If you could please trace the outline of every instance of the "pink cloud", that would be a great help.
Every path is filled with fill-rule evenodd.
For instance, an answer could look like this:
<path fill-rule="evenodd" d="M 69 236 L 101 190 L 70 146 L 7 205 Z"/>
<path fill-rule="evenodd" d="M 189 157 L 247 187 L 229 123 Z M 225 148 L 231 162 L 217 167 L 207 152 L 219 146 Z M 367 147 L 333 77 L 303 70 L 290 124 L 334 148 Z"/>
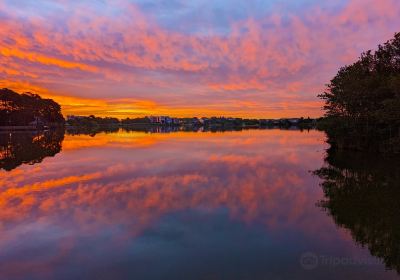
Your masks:
<path fill-rule="evenodd" d="M 329 12 L 316 7 L 299 14 L 291 14 L 284 18 L 277 14 L 255 19 L 251 17 L 231 23 L 231 31 L 224 35 L 212 31 L 207 35 L 182 33 L 164 28 L 134 5 L 119 0 L 120 14 L 117 18 L 97 14 L 88 4 L 58 19 L 56 15 L 48 18 L 34 17 L 22 18 L 7 10 L 7 6 L 3 4 L 5 15 L 1 20 L 0 37 L 1 73 L 2 79 L 12 82 L 26 82 L 68 95 L 103 99 L 110 98 L 110 92 L 103 90 L 105 84 L 118 83 L 117 98 L 146 98 L 167 105 L 179 103 L 183 108 L 200 104 L 204 107 L 218 105 L 224 98 L 214 100 L 215 92 L 224 92 L 227 99 L 236 98 L 246 101 L 257 101 L 261 107 L 286 102 L 291 111 L 300 113 L 302 109 L 294 107 L 305 101 L 313 99 L 334 74 L 338 67 L 355 60 L 361 51 L 374 47 L 392 36 L 399 25 L 400 3 L 394 0 L 381 0 L 378 6 L 374 0 L 351 0 L 339 11 Z M 320 115 L 319 105 L 312 110 L 313 115 Z M 92 84 L 91 89 L 82 88 L 81 84 Z M 183 92 L 177 96 L 172 96 L 168 92 Z M 71 85 L 82 91 L 71 92 Z M 267 115 L 272 112 L 266 111 L 257 113 Z M 290 114 L 288 109 L 281 114 Z M 298 102 L 291 105 L 294 98 Z M 247 92 L 253 92 L 249 98 Z"/>

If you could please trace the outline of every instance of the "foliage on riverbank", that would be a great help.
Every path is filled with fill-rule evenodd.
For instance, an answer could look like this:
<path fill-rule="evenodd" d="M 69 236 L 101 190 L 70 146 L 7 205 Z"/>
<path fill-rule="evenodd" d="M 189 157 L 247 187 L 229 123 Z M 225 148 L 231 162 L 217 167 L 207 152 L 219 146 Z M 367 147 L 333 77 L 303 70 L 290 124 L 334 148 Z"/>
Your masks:
<path fill-rule="evenodd" d="M 64 124 L 64 118 L 61 112 L 61 106 L 51 99 L 42 99 L 38 94 L 26 93 L 20 94 L 8 89 L 0 89 L 0 126 L 26 126 L 30 125 L 39 126 L 46 126 L 51 125 Z"/>
<path fill-rule="evenodd" d="M 324 107 L 326 114 L 324 119 L 318 126 L 327 132 L 328 140 L 333 146 L 342 149 L 371 150 L 382 152 L 391 152 L 400 153 L 400 33 L 397 33 L 393 39 L 378 47 L 377 52 L 368 51 L 362 54 L 358 61 L 342 68 L 327 86 L 327 90 L 318 96 L 326 102 Z"/>

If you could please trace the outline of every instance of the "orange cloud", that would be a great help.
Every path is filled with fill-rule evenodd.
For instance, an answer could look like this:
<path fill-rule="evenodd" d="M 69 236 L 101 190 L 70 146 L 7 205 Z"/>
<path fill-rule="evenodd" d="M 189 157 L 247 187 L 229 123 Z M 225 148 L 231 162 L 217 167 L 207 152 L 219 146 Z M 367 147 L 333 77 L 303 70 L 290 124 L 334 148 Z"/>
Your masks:
<path fill-rule="evenodd" d="M 1 19 L 0 38 L 0 67 L 1 79 L 6 86 L 16 83 L 34 85 L 31 90 L 36 87 L 44 89 L 55 96 L 69 96 L 83 102 L 73 102 L 64 97 L 63 109 L 66 114 L 94 114 L 124 117 L 166 113 L 181 116 L 198 115 L 200 111 L 204 115 L 228 115 L 248 117 L 292 117 L 301 115 L 320 116 L 321 112 L 315 98 L 339 67 L 356 59 L 360 52 L 388 39 L 394 34 L 399 23 L 400 3 L 395 0 L 383 0 L 377 9 L 374 0 L 350 0 L 335 12 L 328 12 L 317 7 L 284 17 L 276 13 L 263 17 L 250 17 L 232 22 L 227 32 L 221 35 L 212 28 L 208 34 L 186 33 L 163 27 L 154 19 L 129 2 L 121 1 L 116 3 L 104 2 L 110 10 L 118 8 L 118 18 L 101 14 L 88 4 L 82 3 L 82 9 L 77 9 L 61 18 L 19 17 L 4 4 L 4 14 Z M 238 110 L 230 100 L 239 100 L 258 103 L 258 110 L 250 111 Z M 128 104 L 119 101 L 129 99 Z"/>
<path fill-rule="evenodd" d="M 17 49 L 2 48 L 0 51 L 0 55 L 7 57 L 14 57 L 32 62 L 37 62 L 46 65 L 52 65 L 68 69 L 73 68 L 77 68 L 84 71 L 96 71 L 98 68 L 80 63 L 68 61 L 50 57 L 45 56 L 35 53 L 31 52 L 21 51 Z"/>

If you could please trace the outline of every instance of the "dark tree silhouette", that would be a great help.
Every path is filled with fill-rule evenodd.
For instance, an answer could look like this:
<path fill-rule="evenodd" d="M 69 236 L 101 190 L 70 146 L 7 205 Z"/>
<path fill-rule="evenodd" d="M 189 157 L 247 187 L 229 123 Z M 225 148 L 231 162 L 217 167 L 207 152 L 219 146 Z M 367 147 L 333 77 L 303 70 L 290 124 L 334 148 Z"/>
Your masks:
<path fill-rule="evenodd" d="M 26 126 L 33 122 L 34 122 L 46 125 L 53 124 L 64 124 L 64 119 L 61 113 L 61 106 L 51 99 L 42 99 L 39 95 L 30 93 L 19 94 L 9 89 L 0 89 L 0 126 Z"/>
<path fill-rule="evenodd" d="M 374 53 L 370 51 L 363 53 L 358 61 L 351 65 L 341 68 L 337 74 L 327 86 L 327 90 L 318 96 L 325 102 L 326 119 L 322 126 L 327 131 L 331 144 L 341 148 L 350 148 L 363 150 L 368 149 L 390 152 L 400 152 L 400 33 L 397 33 L 393 39 L 378 47 Z"/>

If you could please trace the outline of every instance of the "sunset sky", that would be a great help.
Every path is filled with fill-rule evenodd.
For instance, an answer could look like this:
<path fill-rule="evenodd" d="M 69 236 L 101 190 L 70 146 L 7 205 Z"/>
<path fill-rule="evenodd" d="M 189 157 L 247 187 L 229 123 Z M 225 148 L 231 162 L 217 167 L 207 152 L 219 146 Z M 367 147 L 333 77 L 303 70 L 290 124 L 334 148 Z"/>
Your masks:
<path fill-rule="evenodd" d="M 30 91 L 54 99 L 61 104 L 65 115 L 69 114 L 132 117 L 148 115 L 201 116 L 221 115 L 243 117 L 272 118 L 305 116 L 316 117 L 322 115 L 320 102 L 317 97 L 340 67 L 355 60 L 362 51 L 375 48 L 400 31 L 400 0 L 223 0 L 219 1 L 203 0 L 105 0 L 93 1 L 41 0 L 0 0 L 0 88 L 10 88 L 19 92 Z"/>

